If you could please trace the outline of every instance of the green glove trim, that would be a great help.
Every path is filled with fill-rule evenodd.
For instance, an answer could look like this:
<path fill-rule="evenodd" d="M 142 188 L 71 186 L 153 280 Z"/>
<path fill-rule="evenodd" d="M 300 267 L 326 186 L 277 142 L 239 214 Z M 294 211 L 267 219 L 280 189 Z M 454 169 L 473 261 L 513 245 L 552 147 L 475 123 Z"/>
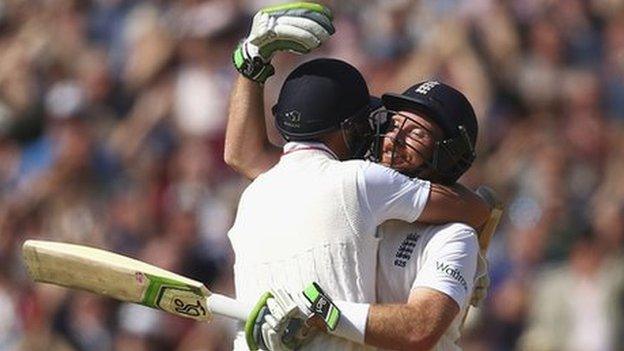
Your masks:
<path fill-rule="evenodd" d="M 314 3 L 308 2 L 297 2 L 293 3 L 290 3 L 273 6 L 271 6 L 261 9 L 261 12 L 272 14 L 277 12 L 296 9 L 295 10 L 302 9 L 320 13 L 326 15 L 329 19 L 333 19 L 332 13 L 330 9 L 322 5 Z"/>
<path fill-rule="evenodd" d="M 323 319 L 328 329 L 334 331 L 340 319 L 341 312 L 328 296 L 324 292 L 317 283 L 314 282 L 303 290 L 303 294 L 311 304 L 311 309 L 313 313 L 320 315 Z"/>
<path fill-rule="evenodd" d="M 280 50 L 287 50 L 292 52 L 296 52 L 302 54 L 308 53 L 309 51 L 307 48 L 300 44 L 292 41 L 286 40 L 277 40 L 270 43 L 260 48 L 259 52 L 261 56 L 266 57 L 270 56 L 273 51 Z"/>
<path fill-rule="evenodd" d="M 259 348 L 253 336 L 254 326 L 259 313 L 266 304 L 267 300 L 273 296 L 270 292 L 265 292 L 261 297 L 250 313 L 246 321 L 245 326 L 245 335 L 247 344 L 250 350 L 254 351 L 259 349 Z"/>
<path fill-rule="evenodd" d="M 274 74 L 274 69 L 271 64 L 263 61 L 260 57 L 248 58 L 245 54 L 243 44 L 239 43 L 232 55 L 233 65 L 240 74 L 249 79 L 260 84 L 264 84 L 267 78 Z"/>
<path fill-rule="evenodd" d="M 314 301 L 318 298 L 319 294 L 319 292 L 316 287 L 316 283 L 313 283 L 304 289 L 304 294 L 309 301 Z"/>
<path fill-rule="evenodd" d="M 237 69 L 243 65 L 245 60 L 244 55 L 243 57 L 242 45 L 239 44 L 235 50 L 233 54 L 233 59 L 234 65 Z"/>
<path fill-rule="evenodd" d="M 324 6 L 318 4 L 305 2 L 297 2 L 299 3 L 294 3 L 268 7 L 261 10 L 261 12 L 273 15 L 283 16 L 302 17 L 310 19 L 316 22 L 324 28 L 330 35 L 335 33 L 335 29 L 332 23 L 333 17 L 331 10 Z"/>
<path fill-rule="evenodd" d="M 333 307 L 330 312 L 329 316 L 325 320 L 328 327 L 331 331 L 334 331 L 340 319 L 341 313 L 339 309 L 334 305 L 332 304 Z"/>

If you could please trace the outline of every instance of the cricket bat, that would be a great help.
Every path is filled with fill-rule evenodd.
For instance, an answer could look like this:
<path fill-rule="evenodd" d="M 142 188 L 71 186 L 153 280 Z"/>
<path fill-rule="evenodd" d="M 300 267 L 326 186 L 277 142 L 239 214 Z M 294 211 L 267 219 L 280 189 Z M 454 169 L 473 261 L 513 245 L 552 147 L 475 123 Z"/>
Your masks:
<path fill-rule="evenodd" d="M 486 186 L 479 186 L 475 192 L 488 203 L 492 209 L 490 215 L 490 216 L 482 229 L 478 234 L 479 247 L 482 254 L 486 253 L 490 243 L 490 241 L 501 219 L 504 207 L 503 203 L 494 191 L 494 190 Z"/>
<path fill-rule="evenodd" d="M 27 240 L 23 245 L 23 257 L 30 275 L 34 281 L 53 284 L 75 289 L 84 290 L 123 301 L 135 303 L 162 310 L 178 316 L 194 319 L 200 321 L 211 321 L 213 314 L 225 316 L 245 321 L 251 309 L 240 302 L 226 296 L 210 292 L 202 283 L 157 267 L 144 262 L 111 252 L 87 246 L 40 240 Z"/>
<path fill-rule="evenodd" d="M 493 189 L 486 186 L 479 186 L 475 192 L 489 204 L 492 209 L 488 219 L 481 230 L 477 233 L 480 251 L 483 256 L 485 256 L 489 247 L 490 242 L 493 235 L 494 234 L 503 214 L 504 204 Z M 471 306 L 469 305 L 462 318 L 461 327 L 462 329 Z"/>

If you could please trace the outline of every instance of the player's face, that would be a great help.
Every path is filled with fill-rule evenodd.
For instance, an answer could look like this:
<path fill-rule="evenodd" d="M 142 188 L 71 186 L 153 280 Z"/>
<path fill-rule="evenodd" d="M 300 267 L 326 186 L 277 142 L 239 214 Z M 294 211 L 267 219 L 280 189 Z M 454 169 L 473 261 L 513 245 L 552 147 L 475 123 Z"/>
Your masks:
<path fill-rule="evenodd" d="M 441 129 L 430 119 L 415 113 L 404 111 L 395 113 L 391 118 L 391 121 L 382 143 L 381 163 L 387 166 L 402 172 L 409 172 L 420 166 L 432 156 L 434 146 L 436 141 L 442 139 L 443 133 Z"/>

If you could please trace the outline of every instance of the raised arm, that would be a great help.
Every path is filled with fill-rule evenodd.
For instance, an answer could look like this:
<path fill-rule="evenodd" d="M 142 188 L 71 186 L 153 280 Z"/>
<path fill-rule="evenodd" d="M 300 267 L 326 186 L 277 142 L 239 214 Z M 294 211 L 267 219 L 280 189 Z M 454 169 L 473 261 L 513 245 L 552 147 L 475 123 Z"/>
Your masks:
<path fill-rule="evenodd" d="M 273 166 L 279 159 L 282 150 L 270 143 L 267 136 L 264 115 L 263 92 L 263 86 L 240 75 L 236 82 L 231 96 L 226 133 L 224 155 L 225 162 L 236 171 L 250 179 L 253 179 Z"/>
<path fill-rule="evenodd" d="M 321 5 L 305 2 L 298 2 L 263 8 L 254 17 L 249 36 L 238 45 L 233 54 L 233 62 L 236 69 L 241 75 L 237 79 L 230 100 L 224 155 L 225 162 L 238 172 L 249 178 L 253 179 L 273 166 L 279 159 L 282 150 L 270 144 L 266 132 L 263 98 L 263 83 L 275 72 L 270 60 L 276 52 L 287 51 L 304 54 L 318 47 L 334 33 L 331 10 Z"/>

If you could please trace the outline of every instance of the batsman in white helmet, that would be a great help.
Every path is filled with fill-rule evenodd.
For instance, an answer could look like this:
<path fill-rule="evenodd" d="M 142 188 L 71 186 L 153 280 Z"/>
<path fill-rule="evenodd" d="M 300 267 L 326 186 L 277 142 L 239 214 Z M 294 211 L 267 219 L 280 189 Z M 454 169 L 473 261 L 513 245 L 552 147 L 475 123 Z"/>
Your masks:
<path fill-rule="evenodd" d="M 348 326 L 349 318 L 338 318 L 335 305 L 322 315 L 325 325 L 340 337 L 322 334 L 310 339 L 306 333 L 311 330 L 297 326 L 298 319 L 279 318 L 289 325 L 272 332 L 280 335 L 277 345 L 268 345 L 263 332 L 271 329 L 262 325 L 267 309 L 260 304 L 236 339 L 235 350 L 279 347 L 330 350 L 368 349 L 362 344 L 370 302 L 376 302 L 377 251 L 378 247 L 377 226 L 391 218 L 411 222 L 443 223 L 458 220 L 477 227 L 484 223 L 490 209 L 478 196 L 457 185 L 446 186 L 408 177 L 381 165 L 359 159 L 369 147 L 372 133 L 368 117 L 374 106 L 363 78 L 355 68 L 343 61 L 327 59 L 315 60 L 301 65 L 287 77 L 274 110 L 277 128 L 288 142 L 279 152 L 267 142 L 263 114 L 263 82 L 273 71 L 269 59 L 275 51 L 292 51 L 304 53 L 320 45 L 333 31 L 330 12 L 322 6 L 306 3 L 295 3 L 261 10 L 255 17 L 251 35 L 235 50 L 234 63 L 241 74 L 231 98 L 225 158 L 228 163 L 254 180 L 241 197 L 235 222 L 229 234 L 236 257 L 235 276 L 237 299 L 253 305 L 269 288 L 277 286 L 295 296 L 313 281 L 318 282 L 333 299 L 356 303 L 354 312 L 365 325 Z M 241 151 L 240 139 L 257 151 L 250 160 Z M 313 288 L 308 290 L 310 296 L 321 299 L 325 293 Z M 276 301 L 265 294 L 263 301 L 272 304 Z"/>

